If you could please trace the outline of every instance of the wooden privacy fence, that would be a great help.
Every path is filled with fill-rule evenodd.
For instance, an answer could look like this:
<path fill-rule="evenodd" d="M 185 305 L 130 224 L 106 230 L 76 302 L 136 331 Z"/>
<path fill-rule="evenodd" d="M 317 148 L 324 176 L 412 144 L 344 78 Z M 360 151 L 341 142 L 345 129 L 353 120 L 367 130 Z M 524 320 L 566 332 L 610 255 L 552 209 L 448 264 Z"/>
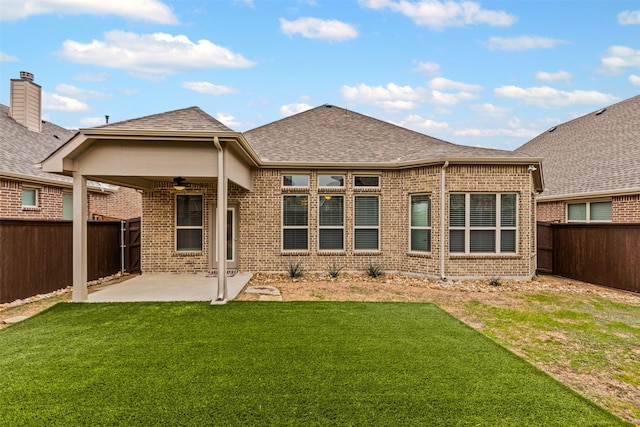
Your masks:
<path fill-rule="evenodd" d="M 72 221 L 20 220 L 0 220 L 0 304 L 60 289 L 72 284 Z M 120 272 L 123 259 L 122 246 L 123 230 L 121 221 L 89 221 L 87 232 L 87 265 L 88 279 L 93 280 Z"/>
<path fill-rule="evenodd" d="M 623 290 L 640 292 L 640 224 L 560 224 L 538 223 L 538 271 Z"/>

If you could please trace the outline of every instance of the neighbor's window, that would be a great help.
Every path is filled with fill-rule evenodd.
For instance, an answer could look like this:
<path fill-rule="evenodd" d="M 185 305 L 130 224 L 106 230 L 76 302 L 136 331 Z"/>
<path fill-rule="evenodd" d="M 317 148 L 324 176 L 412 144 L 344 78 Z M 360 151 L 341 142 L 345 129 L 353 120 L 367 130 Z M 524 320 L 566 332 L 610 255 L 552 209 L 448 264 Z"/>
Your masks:
<path fill-rule="evenodd" d="M 354 196 L 354 250 L 379 250 L 379 196 Z"/>
<path fill-rule="evenodd" d="M 309 175 L 284 175 L 282 183 L 283 187 L 309 187 Z"/>
<path fill-rule="evenodd" d="M 570 222 L 608 222 L 612 221 L 612 206 L 611 201 L 604 201 L 602 202 L 571 203 L 567 205 L 567 220 Z"/>
<path fill-rule="evenodd" d="M 354 187 L 360 187 L 379 188 L 379 184 L 380 176 L 355 175 L 354 178 Z"/>
<path fill-rule="evenodd" d="M 429 195 L 412 195 L 410 201 L 410 251 L 415 252 L 431 252 L 431 201 Z"/>
<path fill-rule="evenodd" d="M 72 193 L 63 193 L 63 220 L 72 220 L 73 218 L 73 197 Z"/>
<path fill-rule="evenodd" d="M 344 196 L 330 195 L 320 195 L 318 209 L 319 231 L 318 240 L 319 246 L 319 250 L 344 250 Z"/>
<path fill-rule="evenodd" d="M 318 175 L 318 187 L 344 187 L 344 183 L 345 179 L 343 175 Z"/>
<path fill-rule="evenodd" d="M 283 195 L 282 222 L 283 225 L 282 250 L 308 250 L 308 203 L 309 199 L 307 195 Z"/>
<path fill-rule="evenodd" d="M 449 252 L 454 253 L 516 253 L 517 216 L 517 195 L 508 193 L 500 194 L 454 194 L 450 195 L 450 213 L 449 223 L 450 231 Z"/>
<path fill-rule="evenodd" d="M 176 195 L 176 251 L 202 251 L 203 233 L 203 195 Z"/>
<path fill-rule="evenodd" d="M 27 207 L 32 208 L 38 206 L 38 189 L 30 189 L 26 188 L 22 190 L 22 207 Z"/>

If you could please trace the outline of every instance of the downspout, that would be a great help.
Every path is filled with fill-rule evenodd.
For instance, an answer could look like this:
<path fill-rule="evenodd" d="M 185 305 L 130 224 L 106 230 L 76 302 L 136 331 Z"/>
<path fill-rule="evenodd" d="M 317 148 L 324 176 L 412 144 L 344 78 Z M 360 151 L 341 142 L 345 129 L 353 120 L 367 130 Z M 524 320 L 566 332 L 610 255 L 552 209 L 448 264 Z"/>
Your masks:
<path fill-rule="evenodd" d="M 126 247 L 125 236 L 125 232 L 126 222 L 123 220 L 121 220 L 120 240 L 121 252 L 121 273 L 124 274 L 126 269 L 125 262 L 125 255 Z"/>
<path fill-rule="evenodd" d="M 224 151 L 216 135 L 213 142 L 218 151 L 217 162 L 218 169 L 217 190 L 216 242 L 217 246 L 218 262 L 218 286 L 216 298 L 211 304 L 224 304 L 227 300 L 227 289 L 226 246 L 226 190 L 225 182 L 226 180 L 226 172 L 224 166 Z"/>
<path fill-rule="evenodd" d="M 448 160 L 443 163 L 441 170 L 440 185 L 440 276 L 442 280 L 446 280 L 445 267 L 445 206 L 446 202 L 445 191 L 445 170 L 449 164 Z"/>

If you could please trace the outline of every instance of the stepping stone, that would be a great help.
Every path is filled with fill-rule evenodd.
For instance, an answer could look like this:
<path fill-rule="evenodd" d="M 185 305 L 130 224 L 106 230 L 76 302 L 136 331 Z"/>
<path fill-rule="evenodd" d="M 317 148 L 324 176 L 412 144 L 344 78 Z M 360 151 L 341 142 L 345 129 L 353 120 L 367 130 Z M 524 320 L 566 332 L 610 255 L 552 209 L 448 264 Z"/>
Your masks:
<path fill-rule="evenodd" d="M 246 289 L 246 293 L 263 295 L 266 296 L 281 296 L 280 292 L 277 288 L 270 286 L 251 286 Z"/>
<path fill-rule="evenodd" d="M 261 295 L 260 294 L 259 301 L 282 301 L 282 296 L 280 295 Z"/>
<path fill-rule="evenodd" d="M 19 322 L 28 318 L 29 316 L 20 315 L 18 316 L 13 317 L 5 319 L 4 319 L 3 323 L 8 324 L 14 324 Z"/>

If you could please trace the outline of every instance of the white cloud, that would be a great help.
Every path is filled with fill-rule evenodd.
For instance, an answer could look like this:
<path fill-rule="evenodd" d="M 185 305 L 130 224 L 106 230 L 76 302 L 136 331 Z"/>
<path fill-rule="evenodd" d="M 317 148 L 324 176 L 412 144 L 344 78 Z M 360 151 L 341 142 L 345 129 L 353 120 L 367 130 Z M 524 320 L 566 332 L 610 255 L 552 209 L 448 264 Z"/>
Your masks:
<path fill-rule="evenodd" d="M 68 15 L 74 15 L 83 14 L 104 16 L 105 15 L 114 15 L 129 19 L 165 24 L 177 24 L 178 20 L 169 6 L 158 0 L 118 0 L 96 1 L 62 0 L 2 0 L 2 6 L 3 12 L 0 16 L 0 20 L 9 21 L 24 19 L 30 16 L 47 14 Z"/>
<path fill-rule="evenodd" d="M 548 72 L 540 71 L 535 74 L 535 78 L 540 81 L 554 83 L 552 82 L 565 81 L 569 81 L 573 78 L 573 74 L 565 71 L 560 70 L 556 72 Z"/>
<path fill-rule="evenodd" d="M 417 66 L 414 70 L 415 71 L 423 73 L 427 75 L 437 75 L 439 72 L 441 67 L 439 64 L 432 62 L 419 62 Z"/>
<path fill-rule="evenodd" d="M 424 118 L 419 115 L 409 115 L 405 120 L 399 123 L 400 126 L 423 130 L 440 130 L 449 128 L 449 124 L 446 122 L 440 122 L 436 121 L 426 118 Z"/>
<path fill-rule="evenodd" d="M 448 79 L 442 77 L 438 77 L 431 80 L 428 84 L 429 87 L 435 90 L 455 90 L 472 92 L 477 91 L 482 91 L 483 87 L 479 85 L 475 85 L 458 82 Z"/>
<path fill-rule="evenodd" d="M 632 75 L 634 74 L 630 75 L 628 79 L 631 83 L 635 85 L 640 86 L 640 75 Z"/>
<path fill-rule="evenodd" d="M 7 53 L 1 52 L 0 53 L 0 62 L 17 62 L 18 60 L 18 58 L 14 56 L 6 54 Z"/>
<path fill-rule="evenodd" d="M 225 86 L 216 85 L 209 82 L 182 82 L 180 86 L 186 89 L 205 94 L 214 95 L 223 95 L 236 93 L 237 89 L 231 87 Z"/>
<path fill-rule="evenodd" d="M 98 126 L 106 124 L 106 118 L 104 117 L 87 117 L 80 119 L 80 124 L 81 124 L 85 127 L 91 127 Z"/>
<path fill-rule="evenodd" d="M 505 136 L 526 139 L 531 139 L 538 135 L 540 132 L 536 130 L 521 128 L 517 129 L 503 128 L 490 129 L 470 128 L 466 128 L 454 132 L 454 135 L 459 136 L 482 137 L 488 137 Z"/>
<path fill-rule="evenodd" d="M 515 86 L 504 86 L 494 89 L 494 95 L 499 97 L 515 99 L 519 99 L 526 104 L 539 106 L 545 108 L 563 108 L 575 105 L 607 105 L 618 100 L 615 96 L 595 91 L 583 91 L 577 90 L 569 92 L 558 90 L 547 86 L 543 87 L 537 87 L 523 88 Z"/>
<path fill-rule="evenodd" d="M 358 0 L 361 6 L 377 10 L 386 9 L 402 14 L 413 20 L 416 25 L 423 26 L 438 30 L 450 27 L 459 27 L 469 25 L 487 24 L 493 26 L 511 26 L 518 18 L 503 11 L 484 10 L 479 3 L 471 1 L 464 1 L 460 2 L 450 1 L 426 0 L 415 2 L 404 0 L 395 1 L 391 0 Z"/>
<path fill-rule="evenodd" d="M 631 11 L 627 10 L 622 12 L 618 15 L 618 23 L 621 25 L 629 25 L 640 24 L 640 10 Z"/>
<path fill-rule="evenodd" d="M 482 104 L 478 104 L 470 106 L 471 109 L 479 115 L 483 117 L 498 118 L 503 117 L 512 110 L 509 108 L 496 106 L 490 103 L 486 103 Z"/>
<path fill-rule="evenodd" d="M 280 20 L 280 28 L 283 33 L 289 35 L 299 34 L 306 38 L 323 40 L 328 41 L 343 41 L 356 38 L 358 37 L 358 33 L 354 26 L 337 20 L 323 20 L 309 17 L 305 17 L 292 21 L 288 21 L 282 18 Z"/>
<path fill-rule="evenodd" d="M 83 89 L 72 85 L 64 84 L 60 84 L 56 86 L 56 92 L 64 96 L 82 99 L 106 99 L 111 97 L 111 94 L 106 93 L 92 90 Z"/>
<path fill-rule="evenodd" d="M 525 50 L 540 49 L 550 49 L 560 44 L 569 43 L 564 40 L 538 36 L 521 36 L 519 37 L 491 37 L 488 41 L 484 43 L 487 48 L 491 50 L 523 51 Z"/>
<path fill-rule="evenodd" d="M 213 117 L 215 118 L 222 123 L 227 126 L 227 127 L 232 128 L 239 126 L 241 123 L 232 115 L 224 113 L 218 113 Z"/>
<path fill-rule="evenodd" d="M 281 116 L 286 117 L 299 113 L 306 111 L 312 108 L 311 106 L 305 103 L 290 103 L 292 104 L 287 104 L 280 107 L 280 112 Z"/>
<path fill-rule="evenodd" d="M 601 59 L 602 64 L 600 71 L 606 74 L 621 74 L 627 67 L 638 68 L 640 69 L 640 49 L 635 49 L 624 46 L 611 46 L 607 51 L 607 56 Z"/>
<path fill-rule="evenodd" d="M 94 74 L 89 73 L 77 74 L 75 77 L 76 80 L 83 81 L 100 82 L 105 81 L 110 79 L 109 75 L 105 72 L 100 72 L 102 73 Z"/>
<path fill-rule="evenodd" d="M 120 92 L 126 96 L 131 96 L 135 95 L 139 93 L 139 90 L 137 89 L 132 89 L 122 88 L 124 89 L 119 89 Z"/>
<path fill-rule="evenodd" d="M 251 8 L 255 7 L 254 6 L 254 0 L 233 0 L 234 3 L 250 7 Z"/>
<path fill-rule="evenodd" d="M 65 59 L 76 63 L 89 64 L 112 68 L 125 69 L 138 76 L 155 76 L 169 74 L 198 69 L 217 68 L 241 68 L 252 67 L 254 63 L 246 59 L 241 55 L 203 39 L 194 44 L 186 35 L 172 35 L 164 33 L 140 34 L 115 30 L 104 34 L 104 41 L 93 40 L 89 43 L 83 43 L 71 40 L 66 40 L 58 55 Z"/>
<path fill-rule="evenodd" d="M 76 99 L 42 91 L 42 108 L 46 110 L 62 111 L 67 112 L 84 112 L 90 110 L 89 106 L 85 103 Z"/>

